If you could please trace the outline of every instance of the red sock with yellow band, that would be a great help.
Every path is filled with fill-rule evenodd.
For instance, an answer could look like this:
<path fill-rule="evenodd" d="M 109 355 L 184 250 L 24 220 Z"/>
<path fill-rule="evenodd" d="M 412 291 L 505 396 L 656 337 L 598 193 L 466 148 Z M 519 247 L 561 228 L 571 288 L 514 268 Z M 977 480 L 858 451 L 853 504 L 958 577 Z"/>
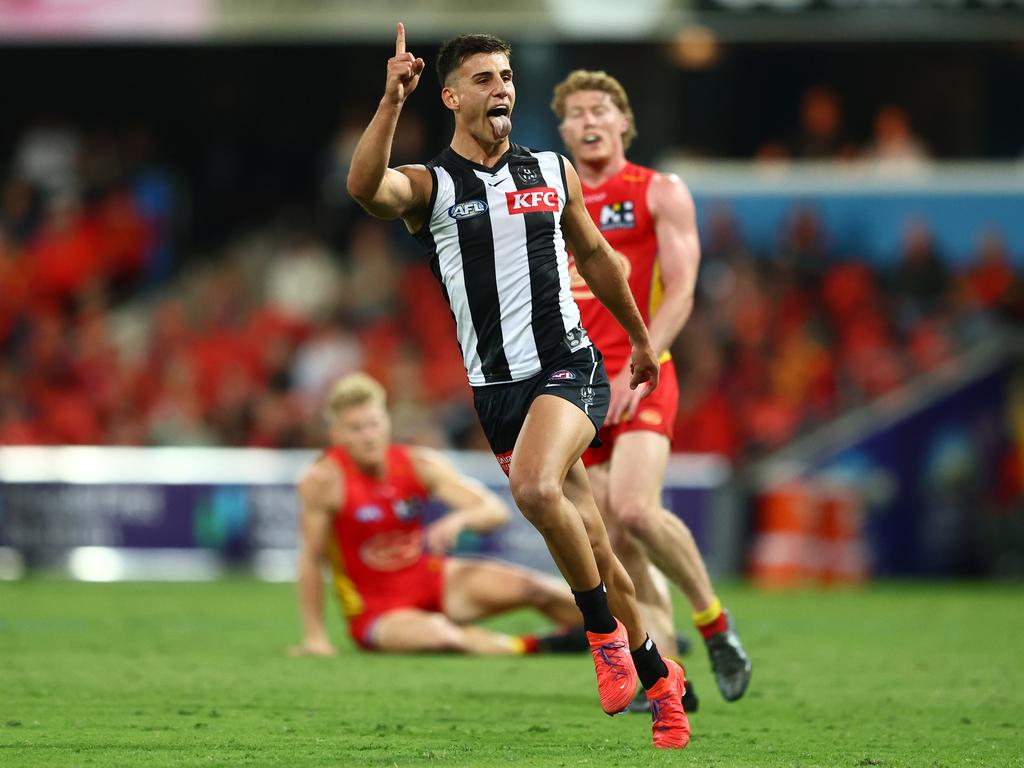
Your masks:
<path fill-rule="evenodd" d="M 719 599 L 715 597 L 708 609 L 693 613 L 693 620 L 696 627 L 705 640 L 728 629 L 728 621 Z"/>

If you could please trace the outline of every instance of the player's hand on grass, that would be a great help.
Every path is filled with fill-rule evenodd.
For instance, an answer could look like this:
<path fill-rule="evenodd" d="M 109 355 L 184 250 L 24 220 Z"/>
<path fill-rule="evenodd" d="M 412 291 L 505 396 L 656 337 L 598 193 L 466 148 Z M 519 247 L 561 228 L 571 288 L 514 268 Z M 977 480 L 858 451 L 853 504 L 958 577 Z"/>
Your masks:
<path fill-rule="evenodd" d="M 465 524 L 458 514 L 449 514 L 436 521 L 426 528 L 425 536 L 427 549 L 434 554 L 444 554 L 454 547 L 460 534 L 465 528 Z"/>
<path fill-rule="evenodd" d="M 658 385 L 660 374 L 660 364 L 648 339 L 641 343 L 633 343 L 631 352 L 630 371 L 631 375 L 629 386 L 631 390 L 637 390 L 645 381 L 647 385 L 640 397 L 645 397 L 651 394 Z"/>
<path fill-rule="evenodd" d="M 425 66 L 424 59 L 414 57 L 412 53 L 406 51 L 405 44 L 405 31 L 404 24 L 400 22 L 397 24 L 395 56 L 388 60 L 385 93 L 385 99 L 394 105 L 401 105 L 416 88 Z"/>
<path fill-rule="evenodd" d="M 288 647 L 288 655 L 293 657 L 306 656 L 317 656 L 328 657 L 337 655 L 337 651 L 327 638 L 307 638 L 299 645 Z"/>
<path fill-rule="evenodd" d="M 640 401 L 646 393 L 649 386 L 645 383 L 633 389 L 629 386 L 633 375 L 629 369 L 624 368 L 610 381 L 610 399 L 607 422 L 612 425 L 631 420 L 636 412 Z"/>

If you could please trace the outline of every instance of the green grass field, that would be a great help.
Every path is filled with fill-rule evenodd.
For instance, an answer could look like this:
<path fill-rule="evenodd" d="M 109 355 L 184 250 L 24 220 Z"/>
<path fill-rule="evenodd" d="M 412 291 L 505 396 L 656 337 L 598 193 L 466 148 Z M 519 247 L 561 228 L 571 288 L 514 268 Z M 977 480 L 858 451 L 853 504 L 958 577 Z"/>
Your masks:
<path fill-rule="evenodd" d="M 284 648 L 298 637 L 292 587 L 235 581 L 204 585 L 115 584 L 96 585 L 30 580 L 0 585 L 0 767 L 31 766 L 609 766 L 1024 766 L 1024 588 L 986 585 L 883 585 L 863 591 L 762 594 L 738 586 L 723 590 L 754 660 L 754 680 L 745 699 L 729 706 L 718 697 L 702 648 L 687 664 L 701 698 L 701 710 L 692 717 L 693 741 L 683 753 L 659 753 L 650 744 L 648 717 L 635 715 L 607 719 L 598 708 L 591 665 L 587 656 L 504 659 L 358 655 L 347 641 L 332 606 L 332 627 L 344 650 L 337 659 L 286 658 Z M 538 628 L 538 620 L 522 612 L 495 623 L 515 631 Z"/>

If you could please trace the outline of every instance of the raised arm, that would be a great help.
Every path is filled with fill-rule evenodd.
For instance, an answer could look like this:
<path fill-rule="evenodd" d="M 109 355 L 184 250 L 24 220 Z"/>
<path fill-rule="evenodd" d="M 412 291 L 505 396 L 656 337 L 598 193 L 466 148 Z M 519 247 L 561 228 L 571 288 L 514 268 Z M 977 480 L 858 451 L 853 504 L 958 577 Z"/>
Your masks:
<path fill-rule="evenodd" d="M 505 505 L 497 496 L 477 481 L 459 473 L 443 455 L 433 450 L 418 447 L 409 450 L 416 473 L 432 497 L 449 507 L 446 515 L 431 525 L 426 534 L 426 546 L 435 553 L 443 553 L 452 547 L 463 529 L 485 533 L 507 524 L 509 514 Z"/>
<path fill-rule="evenodd" d="M 654 350 L 660 356 L 669 348 L 687 321 L 693 309 L 694 295 L 700 258 L 700 248 L 694 203 L 688 189 L 679 177 L 673 174 L 657 174 L 648 187 L 648 206 L 654 218 L 660 271 L 663 290 L 662 300 L 650 321 L 649 333 Z"/>
<path fill-rule="evenodd" d="M 568 199 L 562 218 L 562 226 L 567 244 L 572 252 L 577 269 L 596 298 L 607 308 L 626 331 L 632 344 L 630 389 L 636 389 L 641 383 L 648 382 L 648 393 L 657 386 L 659 374 L 658 362 L 651 345 L 649 335 L 628 285 L 625 275 L 612 249 L 593 222 L 583 202 L 582 190 L 578 175 L 569 161 L 563 158 L 566 174 Z"/>
<path fill-rule="evenodd" d="M 394 169 L 388 167 L 395 129 L 405 100 L 416 88 L 424 68 L 424 61 L 405 50 L 405 28 L 400 22 L 397 26 L 395 56 L 388 60 L 385 92 L 374 116 L 361 137 L 354 152 L 347 180 L 347 191 L 369 214 L 386 219 L 403 218 L 410 230 L 416 230 L 423 223 L 430 197 L 432 181 L 430 173 L 424 166 L 404 166 Z"/>
<path fill-rule="evenodd" d="M 341 505 L 343 490 L 340 472 L 322 458 L 307 470 L 299 483 L 300 517 L 300 547 L 298 573 L 297 594 L 303 627 L 303 639 L 301 644 L 288 650 L 293 655 L 332 655 L 336 653 L 327 634 L 324 622 L 324 582 L 321 569 L 326 557 L 333 516 Z"/>

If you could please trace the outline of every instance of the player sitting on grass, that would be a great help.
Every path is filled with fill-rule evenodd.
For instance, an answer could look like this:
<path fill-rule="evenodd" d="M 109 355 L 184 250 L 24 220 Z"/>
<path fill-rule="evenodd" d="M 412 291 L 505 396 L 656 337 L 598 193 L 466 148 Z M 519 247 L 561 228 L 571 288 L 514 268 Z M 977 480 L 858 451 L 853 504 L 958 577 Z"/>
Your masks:
<path fill-rule="evenodd" d="M 509 515 L 501 500 L 479 483 L 458 473 L 440 453 L 429 449 L 392 444 L 383 387 L 366 374 L 354 374 L 336 383 L 325 406 L 332 446 L 308 468 L 300 482 L 301 530 L 298 595 L 304 628 L 303 642 L 290 650 L 293 655 L 334 655 L 324 624 L 322 563 L 329 558 L 333 569 L 333 581 L 354 642 L 362 649 L 392 652 L 452 652 L 482 654 L 517 654 L 544 651 L 582 651 L 589 647 L 581 628 L 581 616 L 569 590 L 542 574 L 505 563 L 444 556 L 462 531 L 489 532 L 505 524 Z M 506 635 L 476 626 L 471 622 L 522 607 L 533 607 L 566 631 L 546 637 Z M 428 498 L 442 501 L 450 511 L 427 527 L 420 518 Z"/>

